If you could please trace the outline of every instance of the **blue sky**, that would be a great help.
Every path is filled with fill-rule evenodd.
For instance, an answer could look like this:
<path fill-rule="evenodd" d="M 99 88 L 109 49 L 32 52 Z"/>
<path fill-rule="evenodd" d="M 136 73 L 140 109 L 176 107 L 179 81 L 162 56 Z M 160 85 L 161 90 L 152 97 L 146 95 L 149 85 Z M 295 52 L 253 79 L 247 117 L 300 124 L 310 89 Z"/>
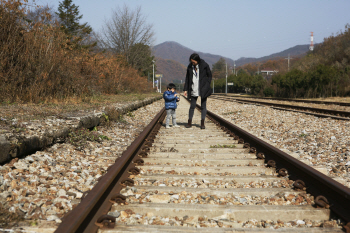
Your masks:
<path fill-rule="evenodd" d="M 346 24 L 350 22 L 350 0 L 238 0 L 138 0 L 103 0 L 99 1 L 93 0 L 72 0 L 77 5 L 83 17 L 81 23 L 88 22 L 97 33 L 106 21 L 112 17 L 112 9 L 125 4 L 133 9 L 140 6 L 149 23 L 153 24 L 155 33 L 155 45 L 167 41 L 174 41 L 196 51 L 215 54 L 235 59 L 242 57 L 259 57 L 269 55 L 297 45 L 310 43 L 310 32 L 314 31 L 314 43 L 320 43 L 325 38 L 344 29 Z M 59 1 L 49 0 L 35 0 L 35 4 L 52 6 L 57 9 Z"/>

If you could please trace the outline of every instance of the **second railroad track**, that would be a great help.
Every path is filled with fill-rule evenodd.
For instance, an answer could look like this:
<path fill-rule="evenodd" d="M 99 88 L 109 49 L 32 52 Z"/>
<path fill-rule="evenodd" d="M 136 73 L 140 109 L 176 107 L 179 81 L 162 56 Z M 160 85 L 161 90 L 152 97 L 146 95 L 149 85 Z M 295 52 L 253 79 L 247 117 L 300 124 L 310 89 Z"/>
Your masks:
<path fill-rule="evenodd" d="M 221 95 L 214 95 L 210 97 L 212 98 L 225 101 L 233 101 L 244 104 L 250 104 L 270 106 L 272 108 L 280 110 L 298 112 L 324 118 L 331 118 L 339 120 L 350 120 L 350 112 L 348 111 L 335 110 L 331 109 L 311 107 L 309 106 L 304 106 L 289 104 L 285 104 L 273 102 L 272 101 L 278 101 L 273 99 L 269 102 L 267 101 L 270 101 L 265 99 L 261 100 L 255 100 L 252 98 L 249 99 L 240 97 Z"/>

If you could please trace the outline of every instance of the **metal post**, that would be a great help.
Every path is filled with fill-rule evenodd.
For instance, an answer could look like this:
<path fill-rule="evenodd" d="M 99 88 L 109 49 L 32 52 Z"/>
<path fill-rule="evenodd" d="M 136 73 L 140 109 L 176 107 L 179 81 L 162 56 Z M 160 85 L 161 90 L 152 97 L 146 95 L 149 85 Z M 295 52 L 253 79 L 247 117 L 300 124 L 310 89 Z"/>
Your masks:
<path fill-rule="evenodd" d="M 226 95 L 227 93 L 227 62 L 226 64 Z"/>
<path fill-rule="evenodd" d="M 234 60 L 234 75 L 236 75 L 236 70 L 235 69 L 236 65 Z"/>
<path fill-rule="evenodd" d="M 153 90 L 154 88 L 154 62 L 156 61 L 152 60 L 153 66 Z"/>
<path fill-rule="evenodd" d="M 290 59 L 294 59 L 290 57 L 290 54 L 288 54 L 288 58 L 284 58 L 288 60 L 288 73 L 290 69 Z"/>
<path fill-rule="evenodd" d="M 213 94 L 214 92 L 214 85 L 215 87 L 214 78 L 213 80 Z"/>
<path fill-rule="evenodd" d="M 160 87 L 159 91 L 161 94 L 161 77 L 160 80 Z"/>

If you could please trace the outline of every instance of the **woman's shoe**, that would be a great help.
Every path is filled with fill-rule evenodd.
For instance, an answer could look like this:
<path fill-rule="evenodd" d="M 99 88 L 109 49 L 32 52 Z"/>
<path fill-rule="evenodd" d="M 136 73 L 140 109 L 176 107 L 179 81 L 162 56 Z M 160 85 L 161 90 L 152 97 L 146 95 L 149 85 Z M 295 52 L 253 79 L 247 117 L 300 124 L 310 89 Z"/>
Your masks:
<path fill-rule="evenodd" d="M 184 127 L 189 128 L 192 126 L 192 120 L 189 119 L 188 122 L 188 124 Z"/>
<path fill-rule="evenodd" d="M 201 129 L 205 129 L 204 120 L 201 120 Z"/>

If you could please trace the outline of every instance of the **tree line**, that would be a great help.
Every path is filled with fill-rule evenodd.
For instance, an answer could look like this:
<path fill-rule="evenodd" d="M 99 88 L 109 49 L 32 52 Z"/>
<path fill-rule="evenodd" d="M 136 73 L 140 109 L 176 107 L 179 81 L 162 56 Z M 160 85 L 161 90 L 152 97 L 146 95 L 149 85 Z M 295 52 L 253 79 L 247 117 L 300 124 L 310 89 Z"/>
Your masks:
<path fill-rule="evenodd" d="M 312 98 L 342 96 L 350 96 L 350 26 L 348 23 L 344 30 L 335 35 L 325 38 L 323 43 L 316 45 L 314 51 L 310 51 L 303 57 L 299 59 L 293 59 L 289 72 L 286 68 L 286 61 L 283 59 L 261 63 L 249 64 L 238 68 L 237 74 L 230 74 L 228 77 L 228 82 L 233 82 L 235 86 L 228 86 L 228 93 L 249 93 L 262 96 L 271 96 L 291 98 Z M 225 87 L 226 81 L 224 77 L 225 73 L 222 65 L 226 61 L 221 58 L 217 63 L 213 64 L 213 74 L 216 92 L 225 92 Z M 276 74 L 264 78 L 258 70 L 267 67 L 279 70 L 280 71 Z"/>
<path fill-rule="evenodd" d="M 153 41 L 154 34 L 152 25 L 146 23 L 146 19 L 142 14 L 140 8 L 133 10 L 126 6 L 116 9 L 113 13 L 112 19 L 108 21 L 101 32 L 96 32 L 86 23 L 80 23 L 82 16 L 79 12 L 79 7 L 74 4 L 72 0 L 62 0 L 56 10 L 51 7 L 32 7 L 24 0 L 0 0 L 0 87 L 0 102 L 34 102 L 49 101 L 53 99 L 76 98 L 104 94 L 115 94 L 129 92 L 146 92 L 151 90 L 151 84 L 147 82 L 147 74 L 152 68 L 152 59 L 150 46 Z"/>

